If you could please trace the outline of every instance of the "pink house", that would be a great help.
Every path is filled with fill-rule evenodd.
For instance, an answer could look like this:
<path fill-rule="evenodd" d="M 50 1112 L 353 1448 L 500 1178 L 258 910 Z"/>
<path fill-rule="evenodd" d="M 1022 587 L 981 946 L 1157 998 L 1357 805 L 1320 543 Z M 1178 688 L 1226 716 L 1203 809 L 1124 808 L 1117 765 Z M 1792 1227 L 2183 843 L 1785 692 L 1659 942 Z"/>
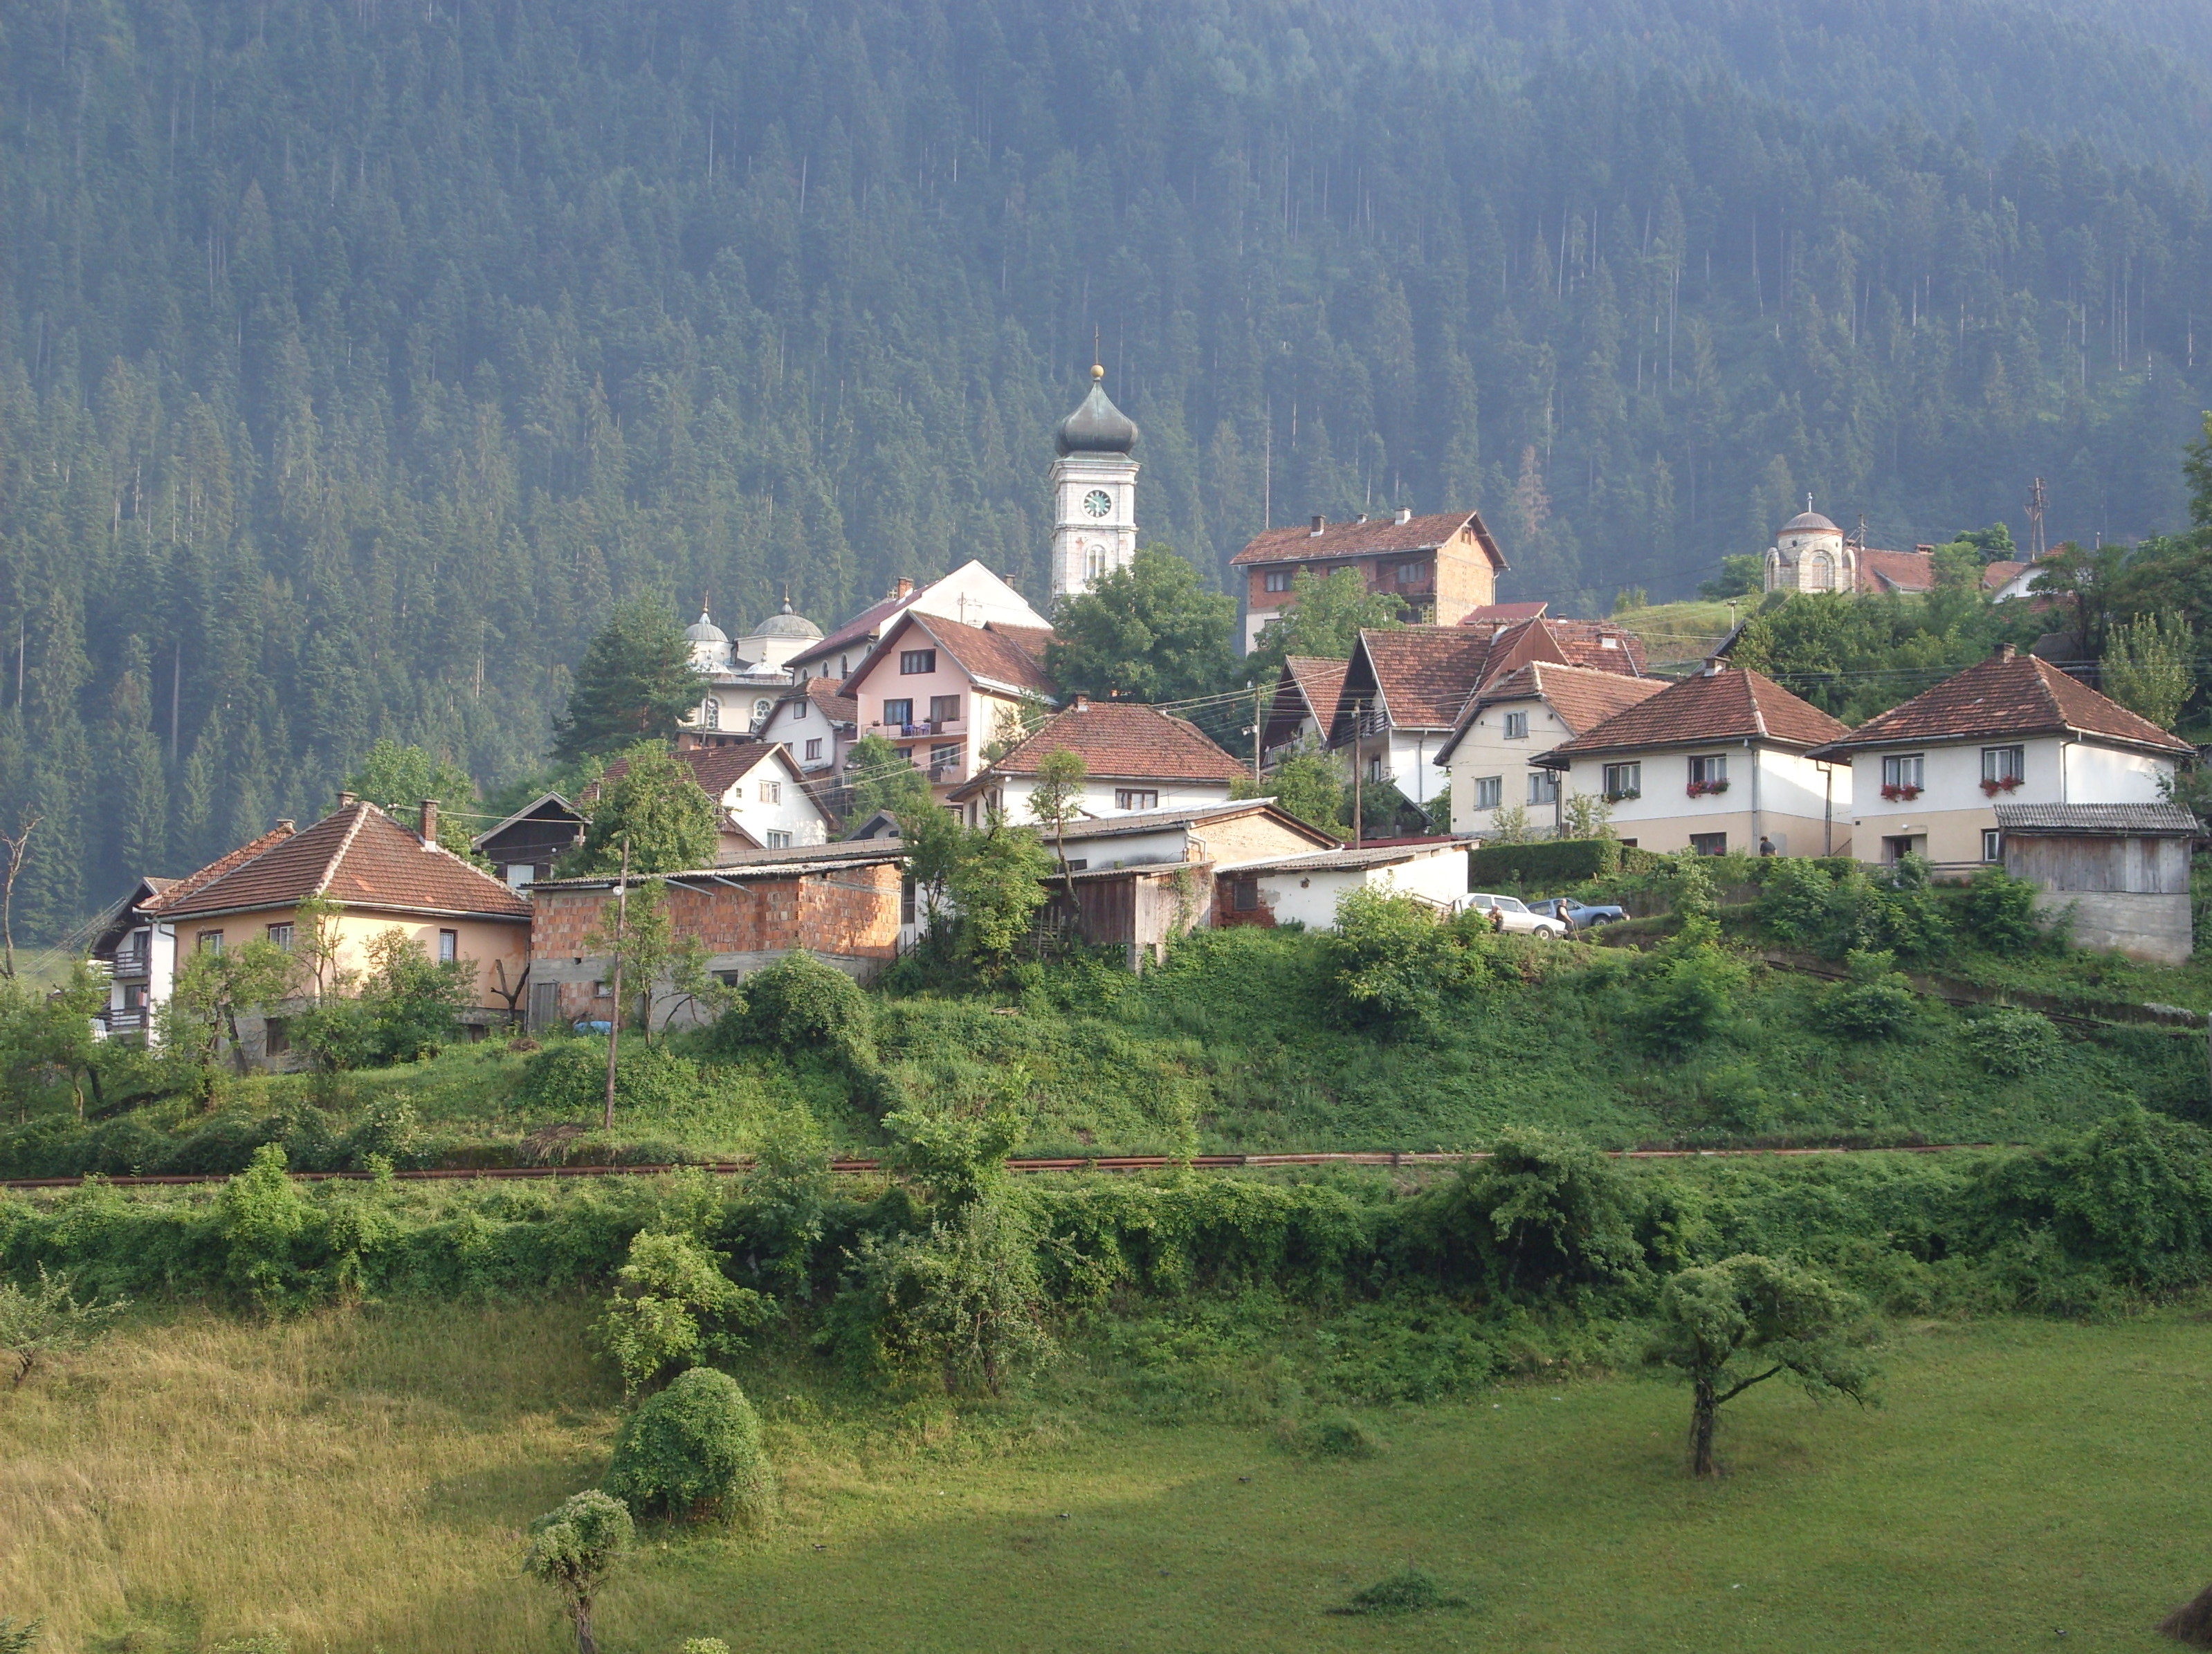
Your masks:
<path fill-rule="evenodd" d="M 890 741 L 908 760 L 927 771 L 940 799 L 984 768 L 980 749 L 994 742 L 1017 742 L 1024 732 L 1019 716 L 1027 709 L 1053 707 L 1057 692 L 1036 658 L 1050 633 L 993 623 L 976 627 L 910 609 L 893 621 L 841 688 L 854 705 L 854 738 L 879 736 Z"/>

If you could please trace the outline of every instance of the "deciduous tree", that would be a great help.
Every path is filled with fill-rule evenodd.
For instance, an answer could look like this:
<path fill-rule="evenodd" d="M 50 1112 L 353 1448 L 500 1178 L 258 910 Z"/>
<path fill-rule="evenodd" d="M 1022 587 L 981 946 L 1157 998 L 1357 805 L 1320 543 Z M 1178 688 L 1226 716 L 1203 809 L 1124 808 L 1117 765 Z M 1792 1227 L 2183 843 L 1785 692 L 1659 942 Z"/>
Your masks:
<path fill-rule="evenodd" d="M 1231 642 L 1237 612 L 1237 601 L 1225 593 L 1206 590 L 1192 564 L 1163 544 L 1139 548 L 1128 566 L 1109 573 L 1088 591 L 1065 600 L 1054 615 L 1054 637 L 1045 649 L 1045 669 L 1063 690 L 1155 703 L 1206 695 L 1235 682 L 1238 669 Z"/>

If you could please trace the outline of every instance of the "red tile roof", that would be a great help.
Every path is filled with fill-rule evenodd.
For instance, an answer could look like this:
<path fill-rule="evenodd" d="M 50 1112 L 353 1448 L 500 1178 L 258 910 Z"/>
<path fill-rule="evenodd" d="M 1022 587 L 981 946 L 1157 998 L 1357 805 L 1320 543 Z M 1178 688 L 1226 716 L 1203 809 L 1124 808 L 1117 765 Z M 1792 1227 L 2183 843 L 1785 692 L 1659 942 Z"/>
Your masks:
<path fill-rule="evenodd" d="M 1826 743 L 1820 755 L 1841 755 L 1878 746 L 2052 734 L 2074 734 L 2178 756 L 2191 754 L 2192 747 L 2034 655 L 1996 654 Z"/>
<path fill-rule="evenodd" d="M 1498 603 L 1479 606 L 1468 613 L 1459 623 L 1465 626 L 1516 624 L 1543 617 L 1548 608 L 1548 603 L 1536 602 Z"/>
<path fill-rule="evenodd" d="M 1503 674 L 1540 660 L 1640 678 L 1644 665 L 1640 640 L 1609 622 L 1534 618 L 1514 624 L 1491 627 L 1424 626 L 1363 632 L 1349 665 L 1342 694 L 1370 698 L 1394 729 L 1449 729 L 1455 727 L 1477 689 Z M 1331 739 L 1349 732 L 1337 730 L 1332 720 Z"/>
<path fill-rule="evenodd" d="M 1668 681 L 1549 662 L 1533 662 L 1491 678 L 1469 701 L 1445 747 L 1438 750 L 1435 762 L 1443 766 L 1482 708 L 1498 704 L 1534 699 L 1543 700 L 1566 726 L 1571 736 L 1585 733 L 1616 715 L 1660 694 L 1668 687 Z"/>
<path fill-rule="evenodd" d="M 793 668 L 830 658 L 842 651 L 864 650 L 872 645 L 883 626 L 893 616 L 910 604 L 923 588 L 918 586 L 903 594 L 888 597 L 872 604 L 800 652 L 790 657 L 786 664 Z"/>
<path fill-rule="evenodd" d="M 349 906 L 386 912 L 503 919 L 527 919 L 530 904 L 502 882 L 434 844 L 427 845 L 375 805 L 357 801 L 234 866 L 230 870 L 178 900 L 165 893 L 161 912 L 167 918 L 200 918 L 293 905 L 310 896 L 325 896 Z"/>
<path fill-rule="evenodd" d="M 957 800 L 971 797 L 1000 776 L 1035 774 L 1044 757 L 1060 749 L 1074 752 L 1083 759 L 1090 776 L 1118 779 L 1176 781 L 1232 781 L 1249 776 L 1250 769 L 1213 743 L 1192 724 L 1146 706 L 1110 701 L 1086 701 L 1051 716 L 1037 730 L 951 796 Z"/>
<path fill-rule="evenodd" d="M 1984 591 L 1996 591 L 2001 590 L 2022 573 L 2033 566 L 2033 562 L 2012 560 L 1996 560 L 1984 565 L 1981 577 L 1981 585 Z"/>
<path fill-rule="evenodd" d="M 1230 560 L 1235 565 L 1312 561 L 1437 549 L 1464 529 L 1470 529 L 1495 569 L 1504 570 L 1506 561 L 1477 512 L 1414 517 L 1401 524 L 1392 518 L 1326 524 L 1318 535 L 1304 524 L 1267 530 L 1255 537 Z"/>
<path fill-rule="evenodd" d="M 689 768 L 702 790 L 719 803 L 728 788 L 778 753 L 786 751 L 784 743 L 750 740 L 740 742 L 691 748 L 677 752 L 674 756 Z M 604 782 L 612 782 L 628 772 L 628 760 L 619 758 L 605 769 Z M 595 801 L 599 789 L 594 787 L 586 797 Z"/>
<path fill-rule="evenodd" d="M 1842 724 L 1757 671 L 1729 666 L 1685 678 L 1587 730 L 1553 751 L 1565 756 L 1647 749 L 1663 749 L 1723 740 L 1748 739 L 1781 746 L 1814 748 L 1849 732 Z"/>
<path fill-rule="evenodd" d="M 293 823 L 283 821 L 272 829 L 183 878 L 168 882 L 148 881 L 159 886 L 159 894 L 144 904 L 142 911 L 153 914 L 168 912 L 197 891 L 270 849 L 295 835 Z"/>
<path fill-rule="evenodd" d="M 1933 590 L 1935 584 L 1933 557 L 1929 553 L 1863 548 L 1858 554 L 1858 587 L 1861 591 L 1876 593 L 1887 591 L 1925 592 Z"/>
<path fill-rule="evenodd" d="M 1288 657 L 1277 682 L 1274 695 L 1268 706 L 1263 740 L 1270 746 L 1285 744 L 1297 727 L 1310 717 L 1325 738 L 1333 723 L 1349 663 L 1344 660 L 1308 657 Z"/>
<path fill-rule="evenodd" d="M 841 686 L 829 677 L 815 677 L 797 687 L 797 693 L 805 694 L 829 722 L 834 724 L 857 724 L 858 704 L 854 697 L 841 693 Z"/>

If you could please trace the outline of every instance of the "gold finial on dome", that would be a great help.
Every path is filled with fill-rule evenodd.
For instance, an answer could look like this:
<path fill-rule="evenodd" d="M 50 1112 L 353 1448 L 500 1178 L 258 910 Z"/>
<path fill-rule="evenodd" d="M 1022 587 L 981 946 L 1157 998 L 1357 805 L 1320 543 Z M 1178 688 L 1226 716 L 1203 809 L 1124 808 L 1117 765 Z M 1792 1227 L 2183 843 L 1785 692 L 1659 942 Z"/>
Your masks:
<path fill-rule="evenodd" d="M 1094 362 L 1091 370 L 1091 377 L 1094 382 L 1103 381 L 1104 372 L 1103 365 Z"/>

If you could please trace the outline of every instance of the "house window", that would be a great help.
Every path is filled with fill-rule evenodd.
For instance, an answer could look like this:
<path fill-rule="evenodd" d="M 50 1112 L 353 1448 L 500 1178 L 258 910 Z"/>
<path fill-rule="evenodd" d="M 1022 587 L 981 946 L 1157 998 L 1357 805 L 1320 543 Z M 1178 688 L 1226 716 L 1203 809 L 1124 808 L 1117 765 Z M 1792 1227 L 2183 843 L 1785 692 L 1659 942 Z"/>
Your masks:
<path fill-rule="evenodd" d="M 1559 779 L 1556 773 L 1546 771 L 1534 771 L 1528 774 L 1528 804 L 1534 805 L 1555 803 L 1559 798 Z"/>
<path fill-rule="evenodd" d="M 1371 784 L 1380 784 L 1385 779 L 1384 770 L 1384 758 L 1377 754 L 1369 758 L 1367 779 Z"/>
<path fill-rule="evenodd" d="M 921 675 L 933 672 L 936 667 L 936 651 L 933 649 L 902 651 L 900 655 L 900 671 L 902 675 Z"/>
<path fill-rule="evenodd" d="M 1692 787 L 1709 791 L 1716 790 L 1725 785 L 1727 779 L 1727 758 L 1723 755 L 1692 756 L 1689 760 L 1689 779 Z"/>
<path fill-rule="evenodd" d="M 902 876 L 901 892 L 901 924 L 910 926 L 916 922 L 916 887 L 914 876 L 908 874 Z"/>
<path fill-rule="evenodd" d="M 1816 591 L 1829 591 L 1834 587 L 1833 566 L 1831 560 L 1826 553 L 1815 554 L 1810 563 L 1806 589 Z"/>
<path fill-rule="evenodd" d="M 1070 858 L 1066 863 L 1067 870 L 1072 873 L 1085 871 L 1088 867 L 1087 858 Z"/>
<path fill-rule="evenodd" d="M 511 888 L 522 889 L 534 883 L 537 876 L 537 866 L 530 863 L 507 863 L 505 870 L 506 882 Z"/>
<path fill-rule="evenodd" d="M 823 755 L 823 741 L 817 737 L 805 742 L 805 759 L 810 761 L 819 761 Z"/>
<path fill-rule="evenodd" d="M 133 983 L 124 986 L 122 1009 L 127 1011 L 143 1011 L 146 1006 L 148 989 L 146 985 Z"/>
<path fill-rule="evenodd" d="M 957 721 L 961 718 L 961 698 L 958 694 L 932 696 L 930 702 L 929 718 L 933 724 Z"/>
<path fill-rule="evenodd" d="M 198 952 L 220 954 L 223 951 L 224 932 L 220 930 L 201 931 L 198 934 L 197 943 Z"/>
<path fill-rule="evenodd" d="M 1726 833 L 1690 834 L 1690 846 L 1693 853 L 1701 856 L 1720 857 L 1728 854 L 1728 840 Z"/>
<path fill-rule="evenodd" d="M 438 931 L 437 942 L 437 958 L 440 964 L 458 962 L 458 931 L 451 929 L 442 929 Z"/>
<path fill-rule="evenodd" d="M 772 831 L 766 833 L 767 847 L 772 849 L 790 847 L 792 841 L 792 833 L 787 831 Z"/>
<path fill-rule="evenodd" d="M 1504 718 L 1504 738 L 1510 740 L 1526 740 L 1528 736 L 1528 715 L 1525 711 L 1505 712 Z"/>
<path fill-rule="evenodd" d="M 1924 754 L 1886 755 L 1881 761 L 1881 789 L 1883 797 L 1893 800 L 1917 796 L 1924 786 Z"/>
<path fill-rule="evenodd" d="M 1984 784 L 2010 790 L 2018 786 L 2024 778 L 2024 748 L 2017 746 L 1985 748 L 1982 749 L 1982 778 Z"/>
<path fill-rule="evenodd" d="M 781 801 L 781 785 L 780 780 L 767 780 L 759 784 L 759 801 L 763 803 L 780 804 Z"/>
<path fill-rule="evenodd" d="M 958 767 L 963 758 L 963 744 L 957 742 L 933 746 L 930 752 L 930 766 L 933 771 Z"/>
<path fill-rule="evenodd" d="M 1117 788 L 1115 794 L 1115 809 L 1126 811 L 1146 811 L 1158 809 L 1158 794 L 1157 789 Z"/>
<path fill-rule="evenodd" d="M 702 725 L 708 730 L 718 730 L 720 726 L 720 704 L 716 697 L 708 697 L 702 702 Z"/>
<path fill-rule="evenodd" d="M 794 702 L 793 706 L 792 717 L 793 721 L 804 721 L 808 714 L 808 704 L 802 700 Z"/>
<path fill-rule="evenodd" d="M 295 927 L 291 923 L 270 924 L 266 928 L 266 941 L 286 952 L 290 951 L 294 944 Z"/>
<path fill-rule="evenodd" d="M 131 932 L 122 957 L 124 961 L 141 968 L 146 966 L 150 952 L 151 930 L 143 929 Z"/>
<path fill-rule="evenodd" d="M 1613 802 L 1639 797 L 1641 791 L 1641 762 L 1607 764 L 1602 769 L 1602 791 L 1607 799 Z"/>
<path fill-rule="evenodd" d="M 1397 583 L 1402 585 L 1419 584 L 1426 576 L 1426 565 L 1417 561 L 1400 564 L 1395 570 Z"/>
<path fill-rule="evenodd" d="M 755 701 L 753 708 L 753 724 L 757 726 L 767 719 L 773 709 L 773 704 L 769 700 L 763 699 Z"/>
<path fill-rule="evenodd" d="M 1478 810 L 1497 809 L 1502 803 L 1502 776 L 1490 776 L 1475 779 L 1474 807 Z"/>
<path fill-rule="evenodd" d="M 1256 879 L 1237 880 L 1233 884 L 1233 909 L 1237 912 L 1255 912 L 1260 905 Z"/>
<path fill-rule="evenodd" d="M 2002 836 L 2001 830 L 1990 828 L 1982 830 L 1982 860 L 1986 863 L 1998 863 L 2003 859 Z"/>
<path fill-rule="evenodd" d="M 264 1054 L 267 1057 L 274 1057 L 288 1053 L 291 1048 L 288 1019 L 278 1017 L 270 1017 L 264 1022 Z"/>
<path fill-rule="evenodd" d="M 1266 591 L 1273 593 L 1286 592 L 1291 590 L 1294 571 L 1288 569 L 1269 569 L 1263 573 L 1263 587 Z"/>
<path fill-rule="evenodd" d="M 887 726 L 906 726 L 914 723 L 912 699 L 886 699 L 883 704 L 883 723 Z"/>

